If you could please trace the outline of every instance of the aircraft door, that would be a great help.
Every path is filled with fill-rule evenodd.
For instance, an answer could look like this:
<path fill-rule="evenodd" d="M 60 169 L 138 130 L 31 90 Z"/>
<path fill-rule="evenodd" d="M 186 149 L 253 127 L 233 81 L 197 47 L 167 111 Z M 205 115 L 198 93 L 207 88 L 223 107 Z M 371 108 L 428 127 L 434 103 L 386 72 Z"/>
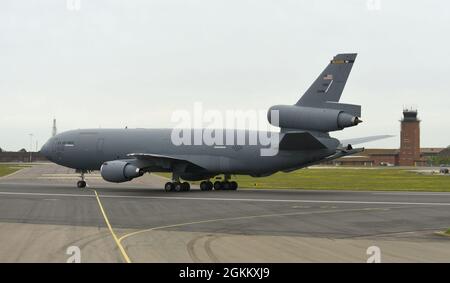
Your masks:
<path fill-rule="evenodd" d="M 57 151 L 57 145 L 59 141 L 59 138 L 54 138 L 52 142 L 52 146 L 51 144 L 52 148 L 51 146 L 52 153 L 56 153 Z"/>
<path fill-rule="evenodd" d="M 56 160 L 60 160 L 62 159 L 62 155 L 64 150 L 64 147 L 60 139 L 59 138 L 55 138 L 52 145 L 52 152 L 55 153 L 56 159 Z"/>

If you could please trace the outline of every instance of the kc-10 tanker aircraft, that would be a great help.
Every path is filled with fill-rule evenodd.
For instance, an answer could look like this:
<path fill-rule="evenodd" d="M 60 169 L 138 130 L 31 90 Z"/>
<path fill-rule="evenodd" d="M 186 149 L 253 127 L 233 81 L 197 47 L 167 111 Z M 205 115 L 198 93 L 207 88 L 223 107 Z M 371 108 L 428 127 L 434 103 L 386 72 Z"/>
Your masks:
<path fill-rule="evenodd" d="M 232 175 L 250 175 L 256 177 L 268 176 L 280 171 L 288 172 L 318 163 L 361 152 L 365 148 L 352 148 L 353 145 L 389 137 L 385 135 L 339 141 L 328 133 L 357 125 L 361 122 L 361 105 L 338 103 L 357 54 L 337 54 L 295 105 L 277 105 L 270 108 L 268 114 L 269 123 L 280 128 L 279 132 L 267 132 L 243 130 L 232 130 L 230 141 L 229 131 L 222 131 L 222 135 L 227 135 L 227 143 L 211 144 L 191 142 L 194 138 L 206 134 L 207 129 L 190 129 L 184 132 L 185 136 L 177 136 L 181 131 L 173 129 L 85 129 L 67 131 L 50 138 L 42 148 L 41 153 L 54 163 L 75 169 L 81 174 L 81 180 L 76 184 L 80 188 L 86 187 L 85 174 L 99 169 L 104 180 L 119 183 L 128 181 L 141 176 L 147 172 L 172 172 L 172 181 L 165 185 L 165 191 L 190 191 L 190 185 L 187 181 L 202 181 L 199 188 L 204 191 L 213 190 L 237 190 L 238 184 L 230 179 Z M 253 137 L 264 136 L 277 137 L 276 143 L 267 144 L 247 142 Z M 186 143 L 174 142 L 174 135 Z M 214 178 L 223 174 L 224 178 Z M 216 137 L 221 134 L 217 130 Z M 218 179 L 213 183 L 209 180 Z"/>

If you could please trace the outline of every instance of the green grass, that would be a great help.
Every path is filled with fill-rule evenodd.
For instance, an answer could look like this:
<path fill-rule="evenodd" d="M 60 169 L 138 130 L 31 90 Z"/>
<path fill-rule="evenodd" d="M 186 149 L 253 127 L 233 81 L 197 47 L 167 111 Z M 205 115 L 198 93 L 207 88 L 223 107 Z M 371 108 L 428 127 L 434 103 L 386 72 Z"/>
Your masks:
<path fill-rule="evenodd" d="M 411 191 L 450 191 L 450 177 L 437 175 L 426 175 L 420 174 L 406 170 L 396 169 L 304 169 L 289 173 L 278 173 L 268 177 L 258 179 L 240 175 L 237 179 L 241 187 L 287 188 L 316 189 L 358 190 L 391 190 L 400 191 L 404 190 Z"/>
<path fill-rule="evenodd" d="M 403 169 L 359 169 L 343 168 L 336 169 L 304 169 L 288 173 L 277 173 L 269 177 L 255 178 L 248 176 L 236 176 L 236 180 L 241 188 L 277 188 L 282 189 L 286 188 L 293 189 L 330 190 L 366 190 L 389 191 L 450 191 L 450 176 L 421 174 Z M 171 175 L 168 174 L 160 174 L 167 177 Z"/>
<path fill-rule="evenodd" d="M 445 234 L 450 235 L 450 227 L 445 233 Z"/>
<path fill-rule="evenodd" d="M 19 170 L 25 168 L 30 166 L 25 165 L 11 164 L 0 164 L 0 177 L 2 177 L 13 173 Z"/>

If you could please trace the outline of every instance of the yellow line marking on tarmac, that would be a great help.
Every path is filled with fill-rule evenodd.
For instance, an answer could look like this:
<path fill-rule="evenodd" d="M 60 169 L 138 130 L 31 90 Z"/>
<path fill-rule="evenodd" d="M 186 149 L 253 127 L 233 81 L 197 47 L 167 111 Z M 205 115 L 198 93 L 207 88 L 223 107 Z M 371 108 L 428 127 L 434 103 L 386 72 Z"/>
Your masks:
<path fill-rule="evenodd" d="M 332 210 L 305 212 L 282 213 L 280 214 L 270 214 L 247 216 L 236 217 L 228 218 L 222 218 L 190 222 L 175 224 L 156 227 L 151 228 L 137 231 L 126 234 L 122 236 L 118 239 L 119 243 L 120 243 L 127 238 L 134 236 L 139 234 L 161 229 L 177 227 L 192 225 L 199 224 L 216 222 L 237 220 L 248 219 L 262 218 L 269 217 L 278 217 L 287 216 L 302 215 L 317 214 L 334 213 L 343 212 L 366 211 L 373 211 L 377 210 L 384 211 L 391 209 L 389 208 L 364 208 L 362 209 L 352 209 Z"/>
<path fill-rule="evenodd" d="M 131 263 L 131 261 L 125 250 L 121 244 L 119 239 L 117 237 L 109 221 L 101 202 L 97 192 L 96 190 L 93 190 L 94 192 L 101 211 L 105 221 L 111 234 L 123 257 L 126 263 Z"/>

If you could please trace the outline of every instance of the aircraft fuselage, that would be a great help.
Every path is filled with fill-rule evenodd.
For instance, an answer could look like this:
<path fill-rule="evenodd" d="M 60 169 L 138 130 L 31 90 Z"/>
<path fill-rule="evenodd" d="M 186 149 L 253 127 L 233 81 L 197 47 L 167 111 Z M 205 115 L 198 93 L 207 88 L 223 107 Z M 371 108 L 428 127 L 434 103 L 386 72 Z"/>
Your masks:
<path fill-rule="evenodd" d="M 138 153 L 156 153 L 161 155 L 174 156 L 191 161 L 203 168 L 208 172 L 217 173 L 260 175 L 268 174 L 310 163 L 324 158 L 335 153 L 339 141 L 333 138 L 325 138 L 320 141 L 327 145 L 327 149 L 295 151 L 286 151 L 280 150 L 275 156 L 261 156 L 261 149 L 268 146 L 257 145 L 194 145 L 175 145 L 171 139 L 172 129 L 81 129 L 61 133 L 50 139 L 44 146 L 41 151 L 49 160 L 63 166 L 85 171 L 98 170 L 104 162 L 116 160 L 134 159 L 127 154 Z M 157 166 L 148 166 L 148 172 L 158 172 L 171 171 Z M 247 137 L 254 132 L 244 131 Z"/>

